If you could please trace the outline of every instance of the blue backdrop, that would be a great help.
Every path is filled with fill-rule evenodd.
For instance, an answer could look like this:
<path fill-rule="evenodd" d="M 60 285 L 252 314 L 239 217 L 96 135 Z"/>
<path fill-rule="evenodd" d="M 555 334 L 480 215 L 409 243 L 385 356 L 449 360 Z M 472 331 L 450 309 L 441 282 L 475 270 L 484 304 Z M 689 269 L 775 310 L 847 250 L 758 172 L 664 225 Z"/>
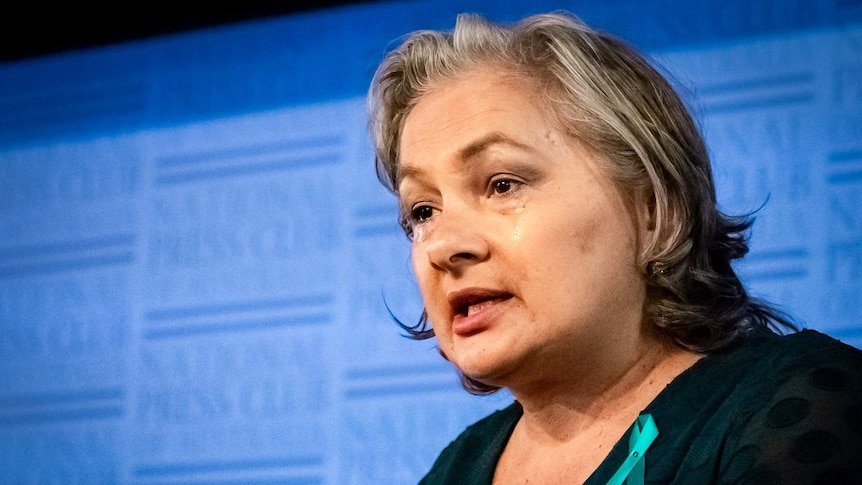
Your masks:
<path fill-rule="evenodd" d="M 534 13 L 565 8 L 637 45 L 671 76 L 700 119 L 713 155 L 722 208 L 743 213 L 762 206 L 753 233 L 753 252 L 738 268 L 754 293 L 783 305 L 808 325 L 862 347 L 862 2 L 850 0 L 566 1 L 499 2 L 477 1 L 390 2 L 279 18 L 0 65 L 0 483 L 259 484 L 414 484 L 445 445 L 468 423 L 509 401 L 505 394 L 482 398 L 467 396 L 431 341 L 407 342 L 388 316 L 383 298 L 401 319 L 414 320 L 422 309 L 409 268 L 409 244 L 397 228 L 395 200 L 376 183 L 365 127 L 364 94 L 376 64 L 404 33 L 421 28 L 451 28 L 456 13 L 471 10 L 505 22 Z"/>

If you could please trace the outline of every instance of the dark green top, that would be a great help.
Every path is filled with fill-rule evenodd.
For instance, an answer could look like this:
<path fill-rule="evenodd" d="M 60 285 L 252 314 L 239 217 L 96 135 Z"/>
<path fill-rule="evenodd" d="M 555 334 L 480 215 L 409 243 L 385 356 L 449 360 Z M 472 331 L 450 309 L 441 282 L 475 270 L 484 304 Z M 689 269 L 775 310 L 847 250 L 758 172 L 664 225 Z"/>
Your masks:
<path fill-rule="evenodd" d="M 749 337 L 732 347 L 705 357 L 672 381 L 641 414 L 652 414 L 660 434 L 646 453 L 645 484 L 862 484 L 862 352 L 815 331 L 805 330 L 788 336 L 765 334 Z M 520 405 L 516 402 L 469 427 L 442 452 L 421 485 L 491 485 L 496 464 L 522 412 Z M 627 456 L 629 429 L 587 481 L 585 485 L 604 485 Z"/>

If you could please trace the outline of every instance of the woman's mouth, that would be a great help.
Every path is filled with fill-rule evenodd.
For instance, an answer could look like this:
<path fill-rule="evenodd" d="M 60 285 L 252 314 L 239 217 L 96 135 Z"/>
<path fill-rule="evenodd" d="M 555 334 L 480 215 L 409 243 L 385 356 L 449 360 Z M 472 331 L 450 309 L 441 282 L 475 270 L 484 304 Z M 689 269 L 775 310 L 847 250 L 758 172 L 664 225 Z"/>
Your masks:
<path fill-rule="evenodd" d="M 495 290 L 480 288 L 468 288 L 450 293 L 448 300 L 453 311 L 452 330 L 455 335 L 462 336 L 470 336 L 485 330 L 489 327 L 502 311 L 502 303 L 513 297 L 511 293 Z"/>

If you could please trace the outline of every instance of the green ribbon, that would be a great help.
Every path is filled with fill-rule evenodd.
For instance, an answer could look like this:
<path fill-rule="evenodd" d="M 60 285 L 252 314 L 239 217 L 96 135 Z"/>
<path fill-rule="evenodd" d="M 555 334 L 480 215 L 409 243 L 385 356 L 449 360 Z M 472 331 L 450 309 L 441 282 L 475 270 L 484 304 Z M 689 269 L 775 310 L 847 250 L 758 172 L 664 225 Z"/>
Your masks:
<path fill-rule="evenodd" d="M 645 454 L 647 450 L 659 434 L 658 429 L 651 415 L 645 414 L 638 417 L 632 428 L 629 440 L 629 452 L 627 457 L 620 467 L 607 483 L 607 485 L 622 485 L 624 481 L 628 485 L 643 485 L 644 481 L 645 467 Z"/>

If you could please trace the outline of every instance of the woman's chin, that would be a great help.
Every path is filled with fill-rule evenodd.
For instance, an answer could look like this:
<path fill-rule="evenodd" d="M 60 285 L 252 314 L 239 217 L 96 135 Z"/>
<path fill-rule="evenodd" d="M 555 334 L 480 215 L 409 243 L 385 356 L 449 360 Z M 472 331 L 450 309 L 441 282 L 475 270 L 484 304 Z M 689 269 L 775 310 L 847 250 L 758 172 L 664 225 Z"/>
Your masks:
<path fill-rule="evenodd" d="M 488 385 L 499 387 L 506 387 L 505 382 L 505 376 L 510 374 L 516 366 L 510 361 L 502 359 L 490 358 L 490 356 L 484 355 L 480 358 L 463 358 L 453 362 L 460 372 L 474 380 L 481 382 Z"/>

